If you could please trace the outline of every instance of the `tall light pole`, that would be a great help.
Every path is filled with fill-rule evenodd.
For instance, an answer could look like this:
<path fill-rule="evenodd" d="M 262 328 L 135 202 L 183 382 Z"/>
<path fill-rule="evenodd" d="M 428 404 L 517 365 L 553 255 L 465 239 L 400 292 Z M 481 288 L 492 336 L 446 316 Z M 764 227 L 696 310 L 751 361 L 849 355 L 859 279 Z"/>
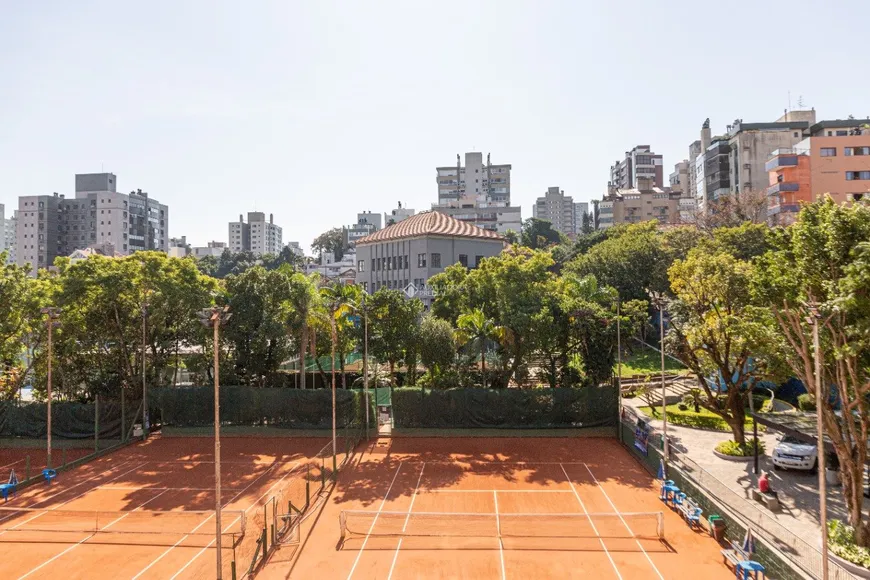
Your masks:
<path fill-rule="evenodd" d="M 663 447 L 664 459 L 666 466 L 669 459 L 669 444 L 667 434 L 666 395 L 665 366 L 664 339 L 663 312 L 666 303 L 666 299 L 663 293 L 647 290 L 652 302 L 659 309 L 660 343 L 661 367 L 661 395 L 662 399 L 661 404 L 662 409 L 663 433 L 664 446 Z"/>
<path fill-rule="evenodd" d="M 221 470 L 220 437 L 219 376 L 219 327 L 228 321 L 232 314 L 228 312 L 229 307 L 214 306 L 200 311 L 199 320 L 207 327 L 213 327 L 214 373 L 214 437 L 215 459 L 215 510 L 216 532 L 216 580 L 222 580 L 222 533 L 221 512 L 222 508 L 221 493 Z"/>
<path fill-rule="evenodd" d="M 142 334 L 141 371 L 143 404 L 143 440 L 147 439 L 150 427 L 147 393 L 146 368 L 146 353 L 147 345 L 146 322 L 148 314 L 148 309 L 149 305 L 146 300 L 142 305 L 141 309 L 142 321 Z"/>
<path fill-rule="evenodd" d="M 47 348 L 48 352 L 47 365 L 47 445 L 46 449 L 47 453 L 46 464 L 47 469 L 52 467 L 52 365 L 52 340 L 53 328 L 59 326 L 60 309 L 55 307 L 46 307 L 41 309 L 41 312 L 46 315 L 47 334 Z"/>
<path fill-rule="evenodd" d="M 364 375 L 364 394 L 365 408 L 366 434 L 367 442 L 369 438 L 370 408 L 368 382 L 368 318 L 365 300 L 366 292 L 363 290 L 361 302 L 364 324 L 364 347 L 363 345 L 364 355 L 363 369 Z"/>
<path fill-rule="evenodd" d="M 332 407 L 332 436 L 333 458 L 334 465 L 337 459 L 336 424 L 336 390 L 335 363 L 337 334 L 335 320 L 335 309 L 331 308 L 330 316 L 331 334 L 331 375 Z"/>
<path fill-rule="evenodd" d="M 824 403 L 822 383 L 822 360 L 819 333 L 820 313 L 817 302 L 810 302 L 807 306 L 810 315 L 805 320 L 812 326 L 815 369 L 815 384 L 817 427 L 817 451 L 820 509 L 820 519 L 822 539 L 822 580 L 828 580 L 828 542 L 827 519 L 827 500 L 826 496 L 825 457 L 824 435 L 822 413 Z"/>

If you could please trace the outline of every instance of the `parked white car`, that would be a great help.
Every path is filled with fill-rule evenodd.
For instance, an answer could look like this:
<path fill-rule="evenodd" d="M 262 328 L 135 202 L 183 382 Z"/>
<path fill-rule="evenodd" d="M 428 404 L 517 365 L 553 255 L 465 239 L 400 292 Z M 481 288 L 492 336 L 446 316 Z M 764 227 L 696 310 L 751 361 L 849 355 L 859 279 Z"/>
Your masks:
<path fill-rule="evenodd" d="M 816 472 L 818 466 L 817 457 L 817 449 L 815 445 L 806 443 L 790 436 L 784 436 L 780 441 L 773 451 L 772 460 L 774 465 L 774 469 L 784 469 L 807 470 Z"/>

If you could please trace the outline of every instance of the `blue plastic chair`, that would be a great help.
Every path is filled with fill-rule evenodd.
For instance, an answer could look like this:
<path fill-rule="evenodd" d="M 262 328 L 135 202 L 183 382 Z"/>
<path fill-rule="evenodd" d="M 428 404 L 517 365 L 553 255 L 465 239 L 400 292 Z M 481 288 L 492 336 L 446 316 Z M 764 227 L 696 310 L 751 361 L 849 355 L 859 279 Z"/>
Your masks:
<path fill-rule="evenodd" d="M 12 492 L 13 496 L 17 496 L 17 486 L 13 484 L 0 484 L 0 494 L 5 502 L 9 501 L 8 500 L 9 493 Z"/>
<path fill-rule="evenodd" d="M 56 470 L 47 468 L 42 470 L 42 474 L 45 479 L 46 483 L 51 484 L 51 481 L 57 477 L 57 474 Z"/>

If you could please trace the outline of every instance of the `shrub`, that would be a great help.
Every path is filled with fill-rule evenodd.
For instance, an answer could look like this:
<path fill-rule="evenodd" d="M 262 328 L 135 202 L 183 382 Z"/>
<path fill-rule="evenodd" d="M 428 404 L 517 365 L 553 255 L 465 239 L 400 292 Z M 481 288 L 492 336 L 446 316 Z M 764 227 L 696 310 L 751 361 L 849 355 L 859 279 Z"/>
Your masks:
<path fill-rule="evenodd" d="M 816 407 L 814 399 L 810 394 L 805 393 L 798 396 L 798 406 L 801 411 L 808 412 L 812 412 L 816 410 Z"/>
<path fill-rule="evenodd" d="M 829 536 L 828 534 L 829 546 L 836 555 L 846 560 L 855 564 L 866 568 L 870 568 L 870 549 L 863 547 L 857 546 L 855 542 L 854 529 L 850 526 L 838 520 L 830 520 L 828 524 Z"/>
<path fill-rule="evenodd" d="M 678 409 L 682 411 L 687 411 L 688 409 L 688 407 L 686 403 L 682 402 L 678 404 Z"/>
<path fill-rule="evenodd" d="M 716 451 L 724 455 L 739 457 L 748 457 L 754 455 L 754 441 L 750 439 L 747 443 L 741 444 L 728 440 L 717 444 Z M 763 454 L 765 450 L 765 445 L 763 441 L 758 440 L 758 450 L 759 454 Z"/>

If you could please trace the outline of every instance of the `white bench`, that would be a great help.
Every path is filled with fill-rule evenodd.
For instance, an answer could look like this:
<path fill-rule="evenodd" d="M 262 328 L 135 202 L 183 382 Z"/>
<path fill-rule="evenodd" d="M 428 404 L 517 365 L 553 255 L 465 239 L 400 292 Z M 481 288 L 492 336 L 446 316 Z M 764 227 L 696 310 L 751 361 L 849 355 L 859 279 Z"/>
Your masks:
<path fill-rule="evenodd" d="M 745 561 L 750 560 L 750 555 L 743 551 L 741 547 L 732 541 L 730 544 L 731 548 L 720 550 L 726 562 L 731 563 L 732 567 L 736 567 L 738 563 Z"/>

